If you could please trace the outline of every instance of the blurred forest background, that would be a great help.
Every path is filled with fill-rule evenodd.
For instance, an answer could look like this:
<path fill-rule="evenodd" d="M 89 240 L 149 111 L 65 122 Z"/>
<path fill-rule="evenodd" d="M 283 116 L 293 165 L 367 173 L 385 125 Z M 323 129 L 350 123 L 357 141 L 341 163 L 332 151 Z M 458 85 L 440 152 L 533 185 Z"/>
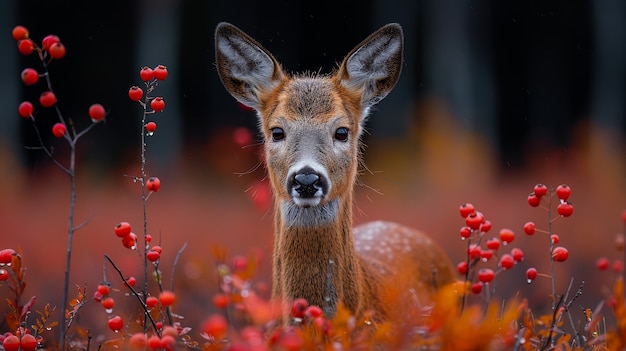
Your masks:
<path fill-rule="evenodd" d="M 563 294 L 570 282 L 588 281 L 580 305 L 594 307 L 611 281 L 610 276 L 593 273 L 598 256 L 618 257 L 613 244 L 614 234 L 625 230 L 619 216 L 626 205 L 626 5 L 622 0 L 590 1 L 456 1 L 452 0 L 264 1 L 145 0 L 141 1 L 34 1 L 4 0 L 0 3 L 1 90 L 0 99 L 0 248 L 21 249 L 30 273 L 27 292 L 61 307 L 69 189 L 67 179 L 44 153 L 27 148 L 38 145 L 31 121 L 18 117 L 17 106 L 23 99 L 36 100 L 44 86 L 24 87 L 19 74 L 24 67 L 41 67 L 34 57 L 20 57 L 10 33 L 17 23 L 28 27 L 35 42 L 52 33 L 58 35 L 68 50 L 67 56 L 49 67 L 60 110 L 80 127 L 88 125 L 87 108 L 97 101 L 105 106 L 109 116 L 79 142 L 77 222 L 90 220 L 75 236 L 72 283 L 94 289 L 102 278 L 102 254 L 108 253 L 131 275 L 141 271 L 139 257 L 125 249 L 113 233 L 115 223 L 129 221 L 138 233 L 142 224 L 140 190 L 126 175 L 138 175 L 141 108 L 126 97 L 129 86 L 141 84 L 138 73 L 141 66 L 167 65 L 170 75 L 156 90 L 167 101 L 165 112 L 150 117 L 158 123 L 157 133 L 148 140 L 148 171 L 162 180 L 161 190 L 148 199 L 149 231 L 164 248 L 161 267 L 168 277 L 176 251 L 185 243 L 190 244 L 176 269 L 176 288 L 180 293 L 178 313 L 211 311 L 210 296 L 217 291 L 211 247 L 218 245 L 234 255 L 258 249 L 264 254 L 258 279 L 269 283 L 272 240 L 272 207 L 259 157 L 260 148 L 254 113 L 240 108 L 221 86 L 214 65 L 213 29 L 222 20 L 239 26 L 271 51 L 289 72 L 331 72 L 349 50 L 373 31 L 388 22 L 399 22 L 406 32 L 404 72 L 396 89 L 378 106 L 369 119 L 363 185 L 357 186 L 356 223 L 377 219 L 395 220 L 424 230 L 442 244 L 454 262 L 465 259 L 465 243 L 459 240 L 458 229 L 464 223 L 456 211 L 463 202 L 471 202 L 493 222 L 495 231 L 507 226 L 519 232 L 515 244 L 526 252 L 526 260 L 512 271 L 503 273 L 498 291 L 509 296 L 519 291 L 540 306 L 549 304 L 549 280 L 526 285 L 524 271 L 532 265 L 547 273 L 548 238 L 522 236 L 522 224 L 531 220 L 546 228 L 546 213 L 528 206 L 525 199 L 536 183 L 571 185 L 574 216 L 554 223 L 562 244 L 570 249 L 570 261 L 557 267 L 557 289 Z M 54 146 L 58 161 L 66 162 L 66 144 L 47 133 L 54 121 L 53 111 L 39 110 L 36 118 L 47 145 Z M 105 317 L 82 322 L 94 328 L 106 324 Z"/>

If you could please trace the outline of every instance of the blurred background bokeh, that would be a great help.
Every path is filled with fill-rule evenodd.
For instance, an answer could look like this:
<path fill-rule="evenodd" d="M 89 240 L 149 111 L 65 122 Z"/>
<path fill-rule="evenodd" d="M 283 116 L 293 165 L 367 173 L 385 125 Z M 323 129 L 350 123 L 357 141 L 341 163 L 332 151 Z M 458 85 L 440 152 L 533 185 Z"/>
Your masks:
<path fill-rule="evenodd" d="M 554 222 L 554 229 L 570 252 L 570 261 L 557 266 L 557 291 L 564 294 L 572 278 L 574 286 L 587 282 L 579 306 L 595 307 L 611 284 L 611 273 L 596 274 L 595 261 L 600 256 L 620 258 L 613 245 L 615 234 L 625 230 L 620 216 L 626 205 L 626 5 L 622 0 L 590 1 L 456 1 L 452 0 L 264 1 L 145 0 L 141 1 L 35 1 L 3 0 L 0 4 L 0 76 L 0 248 L 14 247 L 23 253 L 29 276 L 26 295 L 37 295 L 41 304 L 48 301 L 61 308 L 69 197 L 68 181 L 44 153 L 27 148 L 38 145 L 31 121 L 18 117 L 17 106 L 23 99 L 36 100 L 44 86 L 24 87 L 19 76 L 23 67 L 41 67 L 34 57 L 23 57 L 18 53 L 10 31 L 17 23 L 28 27 L 35 42 L 52 32 L 60 37 L 69 53 L 49 68 L 61 111 L 81 129 L 89 123 L 87 108 L 96 101 L 107 107 L 107 120 L 82 138 L 78 146 L 78 183 L 77 222 L 90 221 L 75 235 L 71 282 L 92 289 L 102 280 L 103 253 L 109 254 L 130 275 L 138 275 L 142 268 L 138 255 L 124 248 L 113 232 L 114 224 L 126 220 L 139 229 L 142 225 L 140 190 L 126 175 L 138 175 L 141 108 L 127 98 L 128 87 L 141 83 L 137 74 L 142 66 L 167 65 L 170 75 L 156 90 L 167 101 L 165 112 L 152 116 L 159 128 L 148 140 L 148 171 L 162 180 L 161 190 L 148 199 L 148 228 L 164 249 L 160 267 L 169 278 L 176 252 L 187 243 L 175 272 L 179 300 L 175 311 L 189 318 L 183 323 L 192 325 L 212 311 L 211 296 L 218 290 L 212 246 L 224 247 L 231 256 L 259 249 L 263 254 L 258 280 L 270 283 L 273 208 L 258 155 L 261 149 L 254 113 L 240 108 L 221 86 L 214 65 L 213 30 L 219 21 L 236 24 L 270 50 L 289 72 L 330 72 L 352 47 L 384 23 L 399 22 L 405 30 L 405 61 L 400 82 L 369 118 L 364 159 L 367 167 L 356 190 L 355 223 L 381 219 L 401 222 L 426 231 L 445 248 L 454 263 L 465 258 L 465 245 L 457 233 L 463 222 L 457 206 L 470 201 L 492 221 L 494 236 L 501 227 L 512 228 L 519 234 L 514 243 L 526 252 L 526 260 L 498 278 L 497 292 L 507 297 L 519 293 L 541 308 L 549 304 L 549 280 L 543 278 L 529 286 L 523 274 L 530 265 L 548 272 L 548 239 L 540 234 L 530 238 L 522 234 L 523 223 L 533 220 L 540 227 L 547 227 L 547 213 L 527 206 L 526 198 L 536 183 L 571 185 L 574 216 Z M 60 163 L 67 159 L 67 145 L 47 132 L 55 120 L 52 111 L 37 108 L 37 123 Z M 78 322 L 96 329 L 107 322 L 96 308 L 93 316 Z M 109 279 L 120 284 L 110 269 Z"/>

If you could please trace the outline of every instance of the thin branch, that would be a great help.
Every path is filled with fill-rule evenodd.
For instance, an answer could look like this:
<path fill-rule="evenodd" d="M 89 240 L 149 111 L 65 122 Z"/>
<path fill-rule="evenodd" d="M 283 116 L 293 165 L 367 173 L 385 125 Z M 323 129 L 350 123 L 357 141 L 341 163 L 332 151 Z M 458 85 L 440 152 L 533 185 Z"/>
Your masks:
<path fill-rule="evenodd" d="M 105 254 L 104 257 L 118 273 L 124 284 L 132 293 L 137 299 L 141 305 L 144 311 L 144 314 L 151 323 L 156 333 L 160 336 L 160 332 L 156 325 L 156 323 L 150 314 L 149 309 L 146 304 L 140 293 L 135 290 L 134 287 L 129 284 L 121 270 L 107 254 Z"/>
<path fill-rule="evenodd" d="M 178 251 L 175 257 L 172 268 L 170 278 L 170 286 L 172 291 L 174 291 L 174 287 L 175 275 L 176 268 L 179 262 L 179 260 L 187 246 L 187 243 L 184 243 L 183 245 Z"/>

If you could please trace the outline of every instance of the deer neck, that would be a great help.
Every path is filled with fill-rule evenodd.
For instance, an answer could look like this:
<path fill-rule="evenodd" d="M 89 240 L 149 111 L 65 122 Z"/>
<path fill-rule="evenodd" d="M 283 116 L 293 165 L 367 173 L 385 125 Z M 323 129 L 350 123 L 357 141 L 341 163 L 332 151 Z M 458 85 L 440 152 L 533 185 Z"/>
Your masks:
<path fill-rule="evenodd" d="M 312 207 L 299 207 L 290 202 L 277 202 L 276 221 L 276 234 L 274 252 L 274 294 L 277 298 L 289 300 L 297 298 L 306 298 L 309 304 L 321 306 L 329 317 L 335 314 L 339 300 L 352 311 L 358 311 L 362 287 L 361 267 L 356 257 L 352 232 L 352 203 L 349 197 L 341 199 L 337 198 L 324 204 Z"/>

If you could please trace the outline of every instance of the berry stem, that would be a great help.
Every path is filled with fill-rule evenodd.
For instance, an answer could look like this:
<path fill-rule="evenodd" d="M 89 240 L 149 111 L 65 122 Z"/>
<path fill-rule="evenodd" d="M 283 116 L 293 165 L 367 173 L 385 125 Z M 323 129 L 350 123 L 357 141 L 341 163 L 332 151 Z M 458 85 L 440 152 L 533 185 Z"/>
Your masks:
<path fill-rule="evenodd" d="M 552 200 L 551 194 L 548 198 L 547 214 L 548 218 L 548 227 L 549 253 L 550 264 L 551 288 L 552 304 L 552 308 L 554 311 L 557 305 L 556 302 L 555 279 L 554 264 L 554 260 L 552 256 L 554 248 L 554 243 L 552 239 L 553 230 L 552 229 L 552 216 L 551 212 L 552 208 L 551 204 Z"/>
<path fill-rule="evenodd" d="M 147 176 L 146 171 L 146 143 L 144 130 L 144 126 L 146 122 L 147 110 L 148 95 L 151 90 L 149 87 L 146 93 L 145 99 L 146 103 L 142 104 L 144 110 L 139 130 L 141 135 L 141 176 L 139 179 L 142 193 L 143 221 L 143 229 L 144 247 L 143 254 L 144 276 L 144 284 L 143 295 L 145 299 L 148 295 L 148 277 L 147 240 L 147 196 L 145 186 Z M 149 312 L 144 312 L 144 332 L 147 332 L 146 318 L 148 318 Z"/>

